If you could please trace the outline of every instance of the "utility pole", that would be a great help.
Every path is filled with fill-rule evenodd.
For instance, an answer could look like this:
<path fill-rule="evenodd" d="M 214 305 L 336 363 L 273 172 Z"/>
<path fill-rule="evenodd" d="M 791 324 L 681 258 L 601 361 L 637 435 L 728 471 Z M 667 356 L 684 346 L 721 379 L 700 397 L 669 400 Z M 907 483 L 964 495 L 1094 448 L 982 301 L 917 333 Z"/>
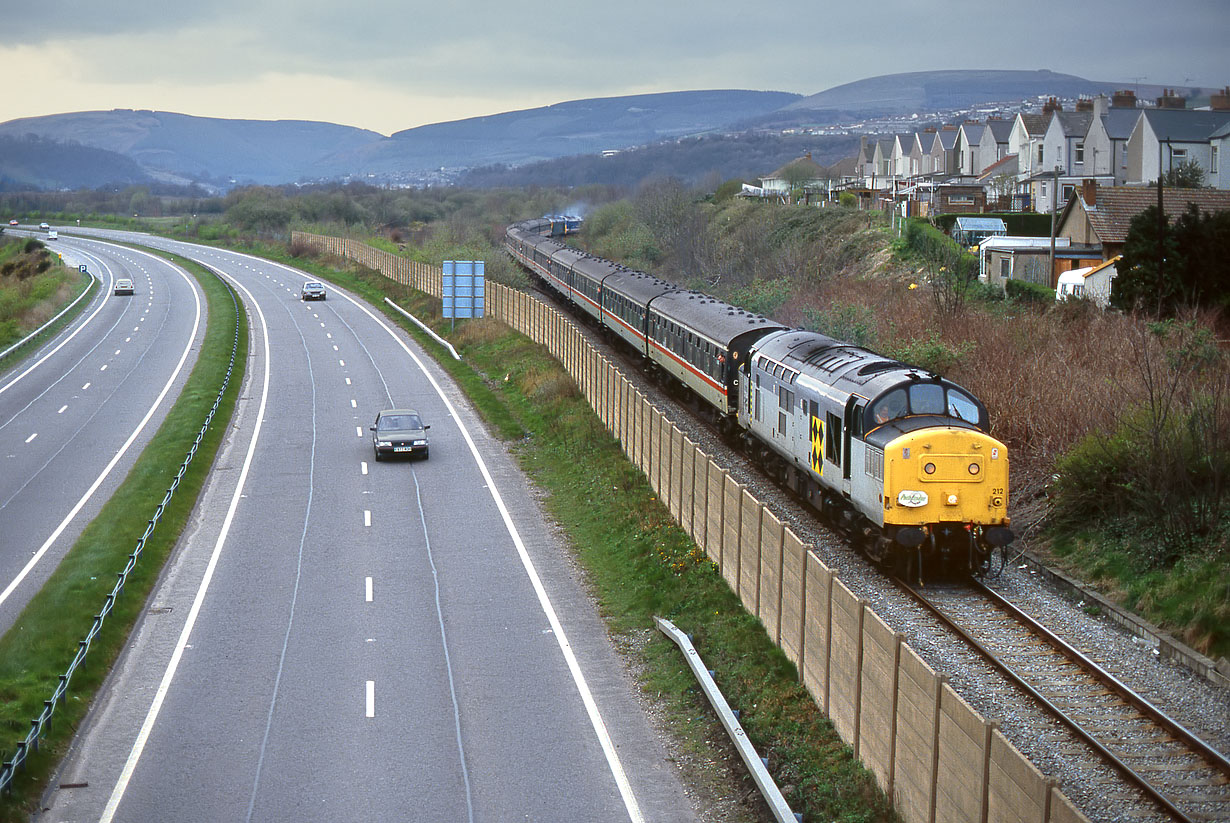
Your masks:
<path fill-rule="evenodd" d="M 1055 253 L 1057 222 L 1058 202 L 1058 179 L 1060 171 L 1060 166 L 1055 166 L 1053 172 L 1052 207 L 1052 219 L 1050 235 L 1049 260 L 1048 279 L 1057 284 L 1057 279 L 1055 276 Z"/>
<path fill-rule="evenodd" d="M 1164 246 L 1166 223 L 1163 200 L 1162 147 L 1162 141 L 1159 137 L 1158 148 L 1157 207 L 1158 217 L 1157 264 L 1156 282 L 1157 294 L 1155 309 L 1160 315 L 1161 309 L 1161 300 L 1163 289 L 1164 263 Z M 1169 149 L 1169 142 L 1167 138 L 1166 142 Z"/>

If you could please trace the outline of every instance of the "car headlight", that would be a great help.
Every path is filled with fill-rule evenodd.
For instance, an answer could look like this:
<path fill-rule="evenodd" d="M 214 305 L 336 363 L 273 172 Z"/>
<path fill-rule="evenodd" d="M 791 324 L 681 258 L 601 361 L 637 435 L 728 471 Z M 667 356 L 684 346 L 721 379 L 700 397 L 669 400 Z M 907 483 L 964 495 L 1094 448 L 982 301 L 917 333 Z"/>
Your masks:
<path fill-rule="evenodd" d="M 378 447 L 391 447 L 391 441 L 378 441 L 377 444 Z"/>

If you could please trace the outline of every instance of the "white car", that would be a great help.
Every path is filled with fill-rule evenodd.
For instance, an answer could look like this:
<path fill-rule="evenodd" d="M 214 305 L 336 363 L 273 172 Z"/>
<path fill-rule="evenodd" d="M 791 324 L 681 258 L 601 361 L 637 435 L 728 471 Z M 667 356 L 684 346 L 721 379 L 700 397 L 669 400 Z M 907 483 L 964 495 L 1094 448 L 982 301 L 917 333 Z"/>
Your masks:
<path fill-rule="evenodd" d="M 50 229 L 50 225 L 46 222 L 42 222 L 39 224 L 39 228 L 43 230 L 47 230 Z"/>
<path fill-rule="evenodd" d="M 134 295 L 134 284 L 132 280 L 127 278 L 120 278 L 115 281 L 113 292 L 114 295 Z"/>

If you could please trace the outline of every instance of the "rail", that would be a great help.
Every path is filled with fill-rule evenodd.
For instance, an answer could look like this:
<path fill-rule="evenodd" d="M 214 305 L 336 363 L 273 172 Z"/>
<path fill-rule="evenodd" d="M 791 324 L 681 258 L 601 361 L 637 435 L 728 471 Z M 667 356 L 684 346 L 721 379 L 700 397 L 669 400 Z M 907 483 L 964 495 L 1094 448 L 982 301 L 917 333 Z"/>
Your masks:
<path fill-rule="evenodd" d="M 1092 731 L 1060 706 L 979 640 L 958 620 L 916 587 L 898 579 L 896 583 L 1005 676 L 1011 682 L 1067 727 L 1079 739 L 1094 750 L 1156 804 L 1178 820 L 1190 823 L 1205 818 L 1191 816 L 1177 805 L 1174 800 L 1112 750 Z M 991 589 L 975 581 L 970 582 L 971 589 L 1053 649 L 1146 718 L 1159 726 L 1223 774 L 1230 774 L 1230 760 L 1133 690 L 1105 669 Z"/>
<path fill-rule="evenodd" d="M 144 532 L 138 539 L 112 591 L 105 597 L 102 609 L 95 617 L 83 640 L 78 642 L 78 649 L 64 674 L 60 675 L 56 686 L 39 716 L 31 720 L 31 729 L 18 745 L 15 754 L 0 765 L 0 793 L 11 794 L 13 780 L 32 752 L 37 752 L 39 741 L 50 724 L 57 705 L 65 699 L 74 673 L 84 664 L 92 643 L 101 631 L 106 618 L 112 611 L 130 575 L 134 570 L 148 540 L 152 534 L 197 452 L 221 404 L 234 370 L 239 345 L 241 317 L 234 291 L 213 269 L 207 269 L 225 284 L 236 307 L 236 324 L 232 351 L 228 367 L 213 404 L 162 500 L 157 504 Z"/>

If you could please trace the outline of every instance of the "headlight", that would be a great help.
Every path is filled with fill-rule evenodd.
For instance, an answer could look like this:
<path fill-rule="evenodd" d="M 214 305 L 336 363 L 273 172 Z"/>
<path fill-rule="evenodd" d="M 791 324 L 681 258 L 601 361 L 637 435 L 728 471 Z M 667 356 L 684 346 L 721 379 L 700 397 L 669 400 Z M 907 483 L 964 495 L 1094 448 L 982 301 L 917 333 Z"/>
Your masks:
<path fill-rule="evenodd" d="M 936 467 L 934 463 L 929 462 L 924 465 L 924 472 L 928 474 L 934 474 L 936 470 Z"/>
<path fill-rule="evenodd" d="M 391 441 L 378 441 L 377 444 L 378 447 L 391 447 Z"/>
<path fill-rule="evenodd" d="M 979 464 L 975 463 L 971 463 L 968 468 L 968 470 L 971 475 L 975 475 L 979 474 L 980 470 Z"/>

